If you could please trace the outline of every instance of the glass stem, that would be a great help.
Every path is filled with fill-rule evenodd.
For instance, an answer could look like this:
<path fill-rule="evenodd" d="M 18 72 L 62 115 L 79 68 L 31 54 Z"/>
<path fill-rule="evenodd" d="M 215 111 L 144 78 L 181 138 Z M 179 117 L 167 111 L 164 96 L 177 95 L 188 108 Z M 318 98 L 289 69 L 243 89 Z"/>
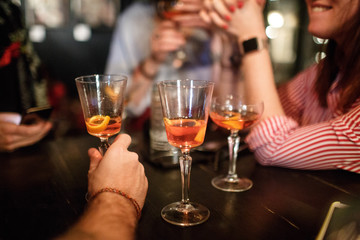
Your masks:
<path fill-rule="evenodd" d="M 236 164 L 239 146 L 240 140 L 240 138 L 237 131 L 232 130 L 230 136 L 228 136 L 229 156 L 229 168 L 227 178 L 231 181 L 236 180 L 238 177 L 236 173 Z"/>
<path fill-rule="evenodd" d="M 190 151 L 186 150 L 182 151 L 182 156 L 179 158 L 180 162 L 181 177 L 182 187 L 182 198 L 181 202 L 185 204 L 188 204 L 189 202 L 189 196 L 190 180 L 190 176 L 192 159 L 190 155 Z"/>
<path fill-rule="evenodd" d="M 110 146 L 108 142 L 108 138 L 100 138 L 101 143 L 99 147 L 98 148 L 102 156 L 106 155 L 105 154 L 105 153 Z"/>

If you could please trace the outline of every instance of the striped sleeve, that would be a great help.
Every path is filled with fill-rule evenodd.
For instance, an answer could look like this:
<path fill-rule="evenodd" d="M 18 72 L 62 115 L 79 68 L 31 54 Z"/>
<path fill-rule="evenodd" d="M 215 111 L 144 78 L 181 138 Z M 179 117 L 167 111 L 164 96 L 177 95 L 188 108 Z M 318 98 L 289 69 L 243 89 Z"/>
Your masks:
<path fill-rule="evenodd" d="M 260 164 L 299 169 L 323 170 L 328 169 L 342 169 L 358 173 L 360 173 L 360 105 L 348 113 L 330 121 L 301 127 L 292 119 L 285 116 L 275 116 L 267 119 L 261 122 L 252 129 L 246 140 L 251 150 L 253 150 L 257 159 Z"/>
<path fill-rule="evenodd" d="M 292 118 L 298 122 L 300 122 L 304 110 L 305 102 L 312 93 L 312 92 L 308 90 L 312 88 L 312 83 L 316 75 L 317 69 L 317 65 L 313 65 L 293 78 L 292 80 L 285 83 L 278 87 L 278 92 L 281 103 L 286 115 Z"/>

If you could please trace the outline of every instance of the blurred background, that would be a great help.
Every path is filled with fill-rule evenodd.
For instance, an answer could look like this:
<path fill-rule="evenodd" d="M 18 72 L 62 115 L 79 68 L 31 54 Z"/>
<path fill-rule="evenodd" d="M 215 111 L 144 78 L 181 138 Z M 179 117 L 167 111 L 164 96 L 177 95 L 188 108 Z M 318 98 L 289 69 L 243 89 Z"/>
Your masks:
<path fill-rule="evenodd" d="M 64 83 L 70 96 L 77 96 L 74 87 L 74 78 L 84 74 L 103 73 L 113 29 L 116 22 L 116 18 L 133 0 L 20 0 L 21 5 L 32 42 L 46 67 L 51 77 Z M 320 47 L 321 40 L 313 38 L 307 31 L 307 14 L 304 0 L 268 0 L 264 14 L 267 24 L 267 34 L 270 40 L 270 46 L 277 83 L 285 81 L 302 69 L 315 62 L 316 56 Z"/>
<path fill-rule="evenodd" d="M 76 103 L 78 99 L 73 78 L 78 76 L 104 72 L 113 30 L 115 26 L 117 17 L 135 0 L 17 0 L 22 9 L 31 40 L 46 69 L 51 82 L 51 94 L 68 100 L 59 101 L 63 107 L 70 108 L 74 106 L 73 114 L 79 112 Z M 267 23 L 266 32 L 270 40 L 270 50 L 272 58 L 276 82 L 281 83 L 287 80 L 306 67 L 314 63 L 320 54 L 322 40 L 314 38 L 307 31 L 308 18 L 304 0 L 267 0 L 264 17 Z"/>

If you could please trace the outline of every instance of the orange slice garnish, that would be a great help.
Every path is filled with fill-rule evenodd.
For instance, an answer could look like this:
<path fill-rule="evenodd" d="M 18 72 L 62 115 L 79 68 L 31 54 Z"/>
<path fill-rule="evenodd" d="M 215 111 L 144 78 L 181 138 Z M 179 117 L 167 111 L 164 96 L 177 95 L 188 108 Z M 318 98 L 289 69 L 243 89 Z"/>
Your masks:
<path fill-rule="evenodd" d="M 225 124 L 231 127 L 230 128 L 235 130 L 239 130 L 243 129 L 243 125 L 244 123 L 241 119 L 241 117 L 240 113 L 234 112 L 229 112 L 230 117 L 227 117 L 223 124 Z"/>
<path fill-rule="evenodd" d="M 206 128 L 207 127 L 202 127 L 204 128 L 201 128 L 199 132 L 197 134 L 194 140 L 197 142 L 203 142 L 204 138 L 205 138 Z"/>
<path fill-rule="evenodd" d="M 239 121 L 233 122 L 229 121 L 223 124 L 228 125 L 231 129 L 236 130 L 242 130 L 244 127 L 244 123 L 243 121 Z"/>
<path fill-rule="evenodd" d="M 107 127 L 109 123 L 111 117 L 107 116 L 96 115 L 92 117 L 87 121 L 86 120 L 86 124 L 88 131 L 89 131 L 93 133 L 99 133 L 105 130 Z"/>
<path fill-rule="evenodd" d="M 167 118 L 163 118 L 164 122 L 165 125 L 170 126 L 171 126 L 171 121 Z"/>
<path fill-rule="evenodd" d="M 105 92 L 113 102 L 116 102 L 119 96 L 119 94 L 115 93 L 115 92 L 111 87 L 107 86 L 105 88 Z"/>
<path fill-rule="evenodd" d="M 225 112 L 226 115 L 229 115 L 225 118 L 228 120 L 239 120 L 240 118 L 240 113 L 236 112 Z"/>

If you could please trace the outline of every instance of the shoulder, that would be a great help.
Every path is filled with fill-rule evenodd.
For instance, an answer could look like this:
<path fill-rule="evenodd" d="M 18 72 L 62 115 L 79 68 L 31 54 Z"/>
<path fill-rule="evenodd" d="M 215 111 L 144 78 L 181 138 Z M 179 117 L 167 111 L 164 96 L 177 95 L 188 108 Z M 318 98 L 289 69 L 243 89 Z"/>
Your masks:
<path fill-rule="evenodd" d="M 119 19 L 126 19 L 130 21 L 138 21 L 149 18 L 154 16 L 155 10 L 152 4 L 148 3 L 138 2 L 134 2 L 133 4 L 128 7 L 125 11 L 120 14 Z"/>
<path fill-rule="evenodd" d="M 316 77 L 318 72 L 319 66 L 319 64 L 314 64 L 297 74 L 298 75 L 294 78 L 303 78 L 307 80 L 314 80 Z"/>
<path fill-rule="evenodd" d="M 297 84 L 301 84 L 303 87 L 307 86 L 312 87 L 315 82 L 317 77 L 319 66 L 318 64 L 313 64 L 304 70 L 295 75 L 289 82 L 291 85 L 291 83 L 297 85 Z"/>
<path fill-rule="evenodd" d="M 124 32 L 129 33 L 135 34 L 136 36 L 142 32 L 147 32 L 153 28 L 155 10 L 152 4 L 146 3 L 136 2 L 126 8 L 118 17 L 116 27 L 116 31 Z"/>

